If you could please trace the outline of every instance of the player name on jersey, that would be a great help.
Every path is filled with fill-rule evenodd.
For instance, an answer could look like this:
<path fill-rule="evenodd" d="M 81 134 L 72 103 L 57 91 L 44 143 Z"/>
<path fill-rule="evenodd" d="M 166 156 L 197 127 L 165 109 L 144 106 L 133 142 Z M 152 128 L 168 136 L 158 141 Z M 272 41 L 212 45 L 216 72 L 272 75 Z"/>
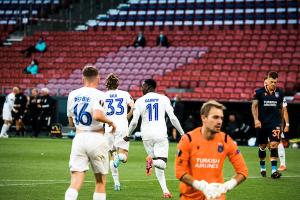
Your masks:
<path fill-rule="evenodd" d="M 82 96 L 76 96 L 74 99 L 75 102 L 80 102 L 78 101 L 86 102 L 90 102 L 90 97 Z"/>
<path fill-rule="evenodd" d="M 204 158 L 196 158 L 196 162 L 195 167 L 198 168 L 217 168 L 219 167 L 220 159 Z"/>
<path fill-rule="evenodd" d="M 158 99 L 145 99 L 146 104 L 147 103 L 154 102 L 158 102 L 160 100 Z"/>

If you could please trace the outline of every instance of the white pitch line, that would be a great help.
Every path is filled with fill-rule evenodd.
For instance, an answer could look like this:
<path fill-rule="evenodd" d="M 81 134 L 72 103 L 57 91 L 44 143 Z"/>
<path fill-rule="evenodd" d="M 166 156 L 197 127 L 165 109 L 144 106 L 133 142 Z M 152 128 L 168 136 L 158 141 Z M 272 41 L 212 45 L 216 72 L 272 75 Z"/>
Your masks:
<path fill-rule="evenodd" d="M 68 184 L 69 182 L 69 180 L 13 180 L 7 179 L 9 180 L 1 180 L 0 187 L 19 186 L 31 186 L 42 185 L 61 184 Z M 120 180 L 123 182 L 141 182 L 158 181 L 155 179 L 142 179 L 144 180 L 138 179 L 140 180 Z M 282 176 L 282 178 L 300 178 L 299 174 L 295 176 Z M 251 176 L 247 178 L 250 179 L 254 179 L 263 178 L 260 176 Z M 179 181 L 176 179 L 167 179 L 167 181 Z M 6 182 L 26 182 L 24 183 L 4 183 Z M 85 181 L 85 183 L 94 183 L 94 181 Z M 106 181 L 109 183 L 112 181 Z M 228 178 L 225 179 L 229 179 L 229 176 Z M 28 183 L 29 182 L 31 183 Z"/>

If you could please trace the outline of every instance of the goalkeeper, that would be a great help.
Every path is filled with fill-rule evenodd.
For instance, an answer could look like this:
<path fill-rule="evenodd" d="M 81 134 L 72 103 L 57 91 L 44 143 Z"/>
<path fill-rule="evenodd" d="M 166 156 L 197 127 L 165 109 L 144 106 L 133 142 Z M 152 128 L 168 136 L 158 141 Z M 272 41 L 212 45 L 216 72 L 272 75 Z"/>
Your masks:
<path fill-rule="evenodd" d="M 218 200 L 225 200 L 225 193 L 232 189 L 245 180 L 248 175 L 248 170 L 243 158 L 237 146 L 231 138 L 220 130 L 221 128 L 223 120 L 223 110 L 226 108 L 221 104 L 215 101 L 208 101 L 201 106 L 200 114 L 203 125 L 184 135 L 181 139 L 178 145 L 175 167 L 176 176 L 180 181 L 180 200 L 209 200 L 213 199 Z M 234 177 L 224 183 L 222 170 L 226 157 L 228 157 L 234 168 L 236 173 Z"/>

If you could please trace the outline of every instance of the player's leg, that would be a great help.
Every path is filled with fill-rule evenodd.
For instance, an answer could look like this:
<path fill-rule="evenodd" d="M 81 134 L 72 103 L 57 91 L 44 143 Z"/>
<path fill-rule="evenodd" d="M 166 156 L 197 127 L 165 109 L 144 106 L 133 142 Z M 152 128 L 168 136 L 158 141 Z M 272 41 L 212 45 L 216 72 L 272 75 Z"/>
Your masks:
<path fill-rule="evenodd" d="M 95 173 L 97 174 L 93 174 L 95 175 L 96 183 L 95 187 L 95 191 L 93 195 L 93 200 L 106 200 L 106 189 L 105 191 L 106 183 L 106 175 L 104 175 L 100 173 Z"/>
<path fill-rule="evenodd" d="M 85 176 L 85 172 L 80 172 L 74 171 L 72 172 L 71 173 L 71 183 L 69 187 L 65 193 L 65 200 L 76 200 L 78 196 L 78 193 L 84 181 Z"/>
<path fill-rule="evenodd" d="M 282 142 L 281 141 L 278 145 L 278 153 L 280 164 L 280 168 L 279 166 L 278 171 L 285 171 L 286 169 L 285 154 L 285 150 Z"/>
<path fill-rule="evenodd" d="M 266 177 L 266 166 L 265 162 L 266 158 L 266 149 L 268 141 L 268 138 L 266 133 L 266 129 L 261 128 L 257 128 L 256 130 L 257 138 L 257 143 L 259 148 L 258 151 L 259 162 L 260 168 L 260 172 L 263 177 Z"/>
<path fill-rule="evenodd" d="M 120 189 L 119 173 L 118 168 L 117 169 L 114 165 L 114 157 L 118 155 L 115 154 L 117 154 L 114 150 L 112 153 L 111 151 L 110 164 L 110 168 L 114 183 L 114 190 L 119 191 Z"/>
<path fill-rule="evenodd" d="M 162 189 L 164 198 L 171 198 L 172 196 L 167 187 L 165 175 L 165 170 L 167 166 L 168 151 L 169 147 L 169 143 L 167 138 L 163 138 L 161 139 L 157 139 L 154 144 L 154 152 L 153 165 L 155 168 L 155 173 L 159 183 Z"/>
<path fill-rule="evenodd" d="M 269 132 L 270 148 L 270 159 L 271 163 L 272 173 L 271 177 L 275 179 L 280 178 L 281 174 L 277 171 L 278 153 L 278 145 L 280 141 L 280 137 L 281 133 L 280 126 L 276 127 Z"/>
<path fill-rule="evenodd" d="M 96 183 L 95 191 L 93 196 L 93 200 L 105 200 L 106 198 L 106 193 L 105 189 L 106 185 L 106 177 L 109 171 L 109 146 L 107 140 L 107 138 L 100 134 L 93 134 L 93 137 L 89 137 L 90 142 L 86 142 L 89 144 L 89 149 L 92 150 L 88 155 L 90 159 L 90 163 L 95 175 Z"/>
<path fill-rule="evenodd" d="M 15 121 L 16 125 L 16 136 L 20 136 L 21 134 L 20 135 L 21 125 L 21 119 L 18 117 L 20 116 L 16 117 L 16 123 Z"/>
<path fill-rule="evenodd" d="M 88 155 L 86 154 L 86 150 L 84 147 L 85 142 L 86 138 L 85 138 L 87 134 L 77 134 L 74 138 L 72 142 L 72 147 L 71 151 L 69 164 L 71 173 L 71 183 L 65 194 L 65 200 L 76 200 L 78 195 L 78 193 L 83 183 L 85 176 L 85 172 L 89 169 L 88 165 L 89 161 Z"/>
<path fill-rule="evenodd" d="M 154 153 L 154 144 L 153 140 L 143 140 L 144 147 L 147 154 L 146 161 L 146 175 L 149 176 L 152 174 L 153 161 Z"/>
<path fill-rule="evenodd" d="M 1 130 L 0 137 L 4 138 L 8 138 L 7 132 L 9 129 L 12 123 L 12 121 L 8 120 L 4 120 L 4 122 Z"/>
<path fill-rule="evenodd" d="M 125 163 L 127 162 L 129 146 L 129 142 L 128 142 L 123 139 L 126 134 L 128 133 L 124 132 L 119 132 L 115 137 L 114 145 L 117 149 L 117 153 L 114 157 L 114 166 L 117 167 L 120 165 L 120 162 Z"/>

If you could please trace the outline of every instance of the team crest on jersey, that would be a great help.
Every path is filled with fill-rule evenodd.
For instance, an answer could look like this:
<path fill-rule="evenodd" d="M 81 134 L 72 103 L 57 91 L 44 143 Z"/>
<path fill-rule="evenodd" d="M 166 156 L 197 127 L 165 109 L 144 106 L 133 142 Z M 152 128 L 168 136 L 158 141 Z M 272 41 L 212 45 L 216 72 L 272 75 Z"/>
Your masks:
<path fill-rule="evenodd" d="M 278 98 L 279 96 L 279 92 L 275 92 L 275 97 Z"/>
<path fill-rule="evenodd" d="M 224 151 L 224 147 L 223 144 L 219 143 L 218 146 L 218 152 L 221 153 Z"/>

